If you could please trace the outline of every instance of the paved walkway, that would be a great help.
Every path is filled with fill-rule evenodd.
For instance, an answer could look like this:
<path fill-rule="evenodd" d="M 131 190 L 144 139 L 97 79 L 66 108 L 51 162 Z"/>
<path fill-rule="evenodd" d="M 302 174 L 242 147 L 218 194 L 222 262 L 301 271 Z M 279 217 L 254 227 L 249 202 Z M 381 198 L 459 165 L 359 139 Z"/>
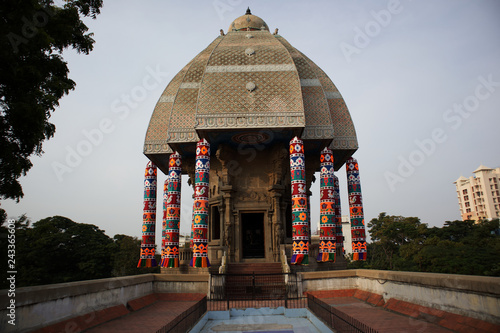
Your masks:
<path fill-rule="evenodd" d="M 394 313 L 372 305 L 353 297 L 336 297 L 334 298 L 321 298 L 322 301 L 349 315 L 364 324 L 382 333 L 389 333 L 394 332 L 401 333 L 405 332 L 438 333 L 450 333 L 451 331 L 435 324 Z"/>
<path fill-rule="evenodd" d="M 154 333 L 165 326 L 172 321 L 179 315 L 197 303 L 199 301 L 171 301 L 159 300 L 154 303 L 124 316 L 84 331 L 86 333 L 107 333 L 111 332 L 130 333 Z"/>

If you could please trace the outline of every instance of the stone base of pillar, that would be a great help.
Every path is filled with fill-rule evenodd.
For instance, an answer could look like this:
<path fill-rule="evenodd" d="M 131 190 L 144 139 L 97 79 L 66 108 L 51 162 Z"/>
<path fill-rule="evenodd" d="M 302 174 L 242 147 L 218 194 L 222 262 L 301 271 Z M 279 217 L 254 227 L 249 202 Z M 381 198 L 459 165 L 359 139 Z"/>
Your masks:
<path fill-rule="evenodd" d="M 179 267 L 175 268 L 161 268 L 161 274 L 167 274 L 171 275 L 182 274 L 209 275 L 209 269 L 208 267 L 204 268 L 191 267 L 188 265 L 180 265 Z"/>

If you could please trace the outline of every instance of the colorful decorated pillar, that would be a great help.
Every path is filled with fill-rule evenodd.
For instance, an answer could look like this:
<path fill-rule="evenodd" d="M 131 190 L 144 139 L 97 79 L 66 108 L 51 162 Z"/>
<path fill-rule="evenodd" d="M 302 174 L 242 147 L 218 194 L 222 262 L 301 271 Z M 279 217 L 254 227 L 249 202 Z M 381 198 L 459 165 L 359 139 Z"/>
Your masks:
<path fill-rule="evenodd" d="M 344 252 L 344 240 L 342 226 L 342 222 L 341 205 L 340 196 L 339 181 L 338 177 L 334 175 L 334 185 L 333 189 L 334 193 L 334 213 L 335 217 L 334 218 L 336 231 L 336 247 L 340 249 L 342 255 Z"/>
<path fill-rule="evenodd" d="M 358 163 L 357 160 L 351 157 L 346 161 L 346 168 L 348 184 L 348 191 L 350 212 L 351 224 L 352 245 L 353 255 L 353 260 L 366 260 L 366 240 L 363 209 Z"/>
<path fill-rule="evenodd" d="M 305 158 L 303 145 L 303 141 L 295 137 L 290 142 L 290 160 L 291 176 L 292 198 L 292 217 L 293 239 L 293 251 L 291 260 L 291 264 L 308 264 L 309 244 L 308 216 L 307 191 L 305 173 Z"/>
<path fill-rule="evenodd" d="M 166 214 L 163 229 L 164 252 L 162 258 L 161 267 L 175 268 L 179 267 L 179 233 L 180 215 L 181 193 L 181 166 L 182 162 L 180 153 L 175 152 L 170 155 L 169 163 L 168 188 L 168 193 L 166 205 Z"/>
<path fill-rule="evenodd" d="M 319 251 L 317 259 L 318 262 L 322 262 L 335 261 L 336 232 L 335 217 L 335 204 L 334 181 L 334 171 L 333 154 L 331 150 L 326 147 L 321 153 L 320 160 L 321 164 L 320 169 L 320 236 Z"/>
<path fill-rule="evenodd" d="M 144 194 L 143 222 L 142 231 L 142 237 L 140 258 L 137 267 L 154 267 L 157 265 L 155 257 L 155 234 L 156 212 L 156 199 L 157 177 L 157 167 L 152 162 L 148 162 L 145 171 Z"/>
<path fill-rule="evenodd" d="M 310 191 L 307 191 L 307 232 L 308 230 L 307 235 L 309 242 L 311 239 L 311 213 L 310 215 L 311 209 L 311 200 L 310 198 L 312 194 Z"/>
<path fill-rule="evenodd" d="M 161 251 L 161 259 L 160 266 L 163 267 L 163 263 L 165 258 L 165 251 L 166 245 L 165 247 L 166 240 L 166 236 L 167 214 L 167 207 L 168 191 L 168 187 L 169 177 L 167 174 L 167 177 L 164 183 L 163 200 L 163 205 L 162 226 L 162 239 L 161 246 L 162 244 Z"/>
<path fill-rule="evenodd" d="M 209 267 L 210 265 L 208 258 L 208 240 L 207 236 L 208 232 L 208 206 L 209 184 L 210 158 L 210 145 L 204 138 L 197 143 L 195 169 L 194 197 L 193 212 L 194 219 L 193 224 L 193 257 L 190 263 L 190 267 Z"/>
<path fill-rule="evenodd" d="M 191 251 L 193 249 L 194 239 L 194 210 L 192 213 L 192 214 L 191 232 L 190 233 L 190 247 Z"/>

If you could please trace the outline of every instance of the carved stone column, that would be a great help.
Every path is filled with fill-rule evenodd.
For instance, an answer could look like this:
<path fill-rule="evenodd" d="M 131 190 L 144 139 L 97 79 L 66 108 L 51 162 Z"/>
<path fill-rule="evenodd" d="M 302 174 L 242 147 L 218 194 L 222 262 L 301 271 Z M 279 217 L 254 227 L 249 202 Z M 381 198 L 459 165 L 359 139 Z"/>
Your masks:
<path fill-rule="evenodd" d="M 235 241 L 234 232 L 234 223 L 232 219 L 232 215 L 233 211 L 232 206 L 232 194 L 233 190 L 231 185 L 226 185 L 221 187 L 221 189 L 223 200 L 223 211 L 222 215 L 223 223 L 223 227 L 222 244 L 226 247 L 227 251 L 227 255 L 230 260 L 228 262 L 234 262 L 234 239 Z"/>
<path fill-rule="evenodd" d="M 279 262 L 280 258 L 280 245 L 284 243 L 285 234 L 284 229 L 284 225 L 285 221 L 283 212 L 284 206 L 281 202 L 283 199 L 285 189 L 284 184 L 284 175 L 289 171 L 288 162 L 289 162 L 288 155 L 288 151 L 285 147 L 279 146 L 275 146 L 272 153 L 273 157 L 271 171 L 269 175 L 269 194 L 271 203 L 270 212 L 271 217 L 270 221 L 272 229 L 272 253 L 274 262 Z"/>
<path fill-rule="evenodd" d="M 232 176 L 231 169 L 233 158 L 231 157 L 235 155 L 234 150 L 224 144 L 220 144 L 216 152 L 216 157 L 220 162 L 222 166 L 222 185 L 232 185 Z"/>
<path fill-rule="evenodd" d="M 275 262 L 279 261 L 280 255 L 280 245 L 284 243 L 284 230 L 283 225 L 284 221 L 282 220 L 281 211 L 282 209 L 280 203 L 283 195 L 284 189 L 282 185 L 276 185 L 271 188 L 270 193 L 271 198 L 272 202 L 272 247 L 273 259 Z"/>
<path fill-rule="evenodd" d="M 232 182 L 233 175 L 231 172 L 232 161 L 234 161 L 233 157 L 235 153 L 233 149 L 223 144 L 221 144 L 217 150 L 215 155 L 220 162 L 222 167 L 221 170 L 221 177 L 220 190 L 222 194 L 222 199 L 223 213 L 221 212 L 222 216 L 223 226 L 222 245 L 226 246 L 227 256 L 229 258 L 229 262 L 235 262 L 235 236 L 233 214 L 233 201 L 234 193 Z"/>

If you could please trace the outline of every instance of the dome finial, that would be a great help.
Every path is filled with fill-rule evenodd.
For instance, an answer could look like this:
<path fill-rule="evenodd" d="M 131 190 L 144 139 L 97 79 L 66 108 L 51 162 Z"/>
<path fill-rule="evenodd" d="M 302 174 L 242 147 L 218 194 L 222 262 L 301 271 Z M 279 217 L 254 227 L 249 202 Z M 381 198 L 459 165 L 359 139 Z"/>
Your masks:
<path fill-rule="evenodd" d="M 267 24 L 261 18 L 251 14 L 249 6 L 245 14 L 235 19 L 231 24 L 228 31 L 260 31 L 262 30 L 269 31 Z"/>

